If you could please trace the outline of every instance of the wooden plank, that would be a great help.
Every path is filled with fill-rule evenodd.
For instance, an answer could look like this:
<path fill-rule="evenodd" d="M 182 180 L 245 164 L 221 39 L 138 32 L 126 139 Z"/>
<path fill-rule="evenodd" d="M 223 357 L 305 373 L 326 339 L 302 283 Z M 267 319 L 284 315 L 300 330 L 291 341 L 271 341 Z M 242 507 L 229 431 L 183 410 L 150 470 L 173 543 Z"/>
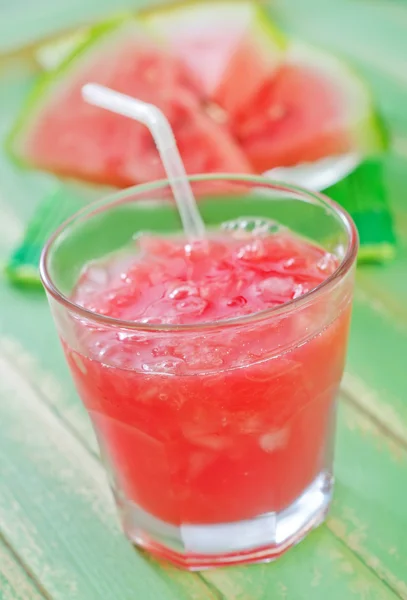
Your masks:
<path fill-rule="evenodd" d="M 41 592 L 23 568 L 7 545 L 0 539 L 0 600 L 47 600 Z"/>
<path fill-rule="evenodd" d="M 348 356 L 347 373 L 344 380 L 344 389 L 353 396 L 360 407 L 379 421 L 398 439 L 403 443 L 407 444 L 407 406 L 405 401 L 407 393 L 407 381 L 405 375 L 405 361 L 407 346 L 407 332 L 399 325 L 394 317 L 387 309 L 379 305 L 370 297 L 366 297 L 363 291 L 358 291 L 355 303 L 350 346 Z"/>
<path fill-rule="evenodd" d="M 405 501 L 407 494 L 407 451 L 382 431 L 381 427 L 375 424 L 347 400 L 341 404 L 339 416 L 336 466 L 336 490 L 331 515 L 328 521 L 328 527 L 353 550 L 374 571 L 404 598 L 407 598 L 407 539 L 405 535 L 407 528 L 407 512 L 405 508 Z"/>
<path fill-rule="evenodd" d="M 178 600 L 196 599 L 213 600 L 217 597 L 197 575 L 180 572 L 166 565 L 161 566 L 147 555 L 133 550 L 119 530 L 111 497 L 104 472 L 99 462 L 81 446 L 73 435 L 67 431 L 56 415 L 43 403 L 14 366 L 0 355 L 0 421 L 3 425 L 0 440 L 0 529 L 32 573 L 51 597 L 56 600 L 87 599 L 154 600 L 158 598 Z"/>

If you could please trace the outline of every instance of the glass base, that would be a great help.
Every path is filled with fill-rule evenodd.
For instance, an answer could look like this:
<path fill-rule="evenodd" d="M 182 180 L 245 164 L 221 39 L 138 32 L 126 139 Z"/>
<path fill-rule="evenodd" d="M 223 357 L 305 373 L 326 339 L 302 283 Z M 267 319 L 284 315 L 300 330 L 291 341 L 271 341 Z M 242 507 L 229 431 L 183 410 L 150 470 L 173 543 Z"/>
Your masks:
<path fill-rule="evenodd" d="M 330 472 L 323 471 L 296 501 L 283 511 L 263 514 L 253 519 L 245 521 L 207 525 L 194 525 L 186 524 L 179 526 L 170 525 L 151 516 L 119 493 L 116 498 L 125 534 L 132 542 L 160 558 L 164 558 L 178 566 L 190 570 L 200 570 L 229 565 L 273 561 L 303 539 L 306 534 L 323 522 L 329 508 L 333 489 L 333 478 Z"/>

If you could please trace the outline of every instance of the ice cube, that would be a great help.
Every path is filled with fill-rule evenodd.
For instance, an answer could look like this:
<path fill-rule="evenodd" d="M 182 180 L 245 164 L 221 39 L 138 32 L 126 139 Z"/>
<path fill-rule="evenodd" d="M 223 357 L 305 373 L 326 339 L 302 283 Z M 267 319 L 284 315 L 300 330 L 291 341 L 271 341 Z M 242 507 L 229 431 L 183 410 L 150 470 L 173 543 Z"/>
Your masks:
<path fill-rule="evenodd" d="M 83 375 L 87 375 L 87 369 L 84 363 L 79 354 L 73 351 L 71 354 L 72 358 L 79 370 Z"/>
<path fill-rule="evenodd" d="M 303 284 L 297 284 L 294 286 L 294 290 L 293 299 L 296 299 L 300 297 L 309 291 L 309 287 L 307 285 Z"/>
<path fill-rule="evenodd" d="M 255 262 L 261 260 L 265 258 L 267 254 L 263 243 L 260 239 L 256 239 L 240 247 L 237 251 L 236 256 L 241 260 L 249 262 Z"/>
<path fill-rule="evenodd" d="M 129 307 L 135 304 L 140 294 L 134 287 L 127 286 L 120 288 L 114 290 L 107 295 L 106 298 L 112 311 L 116 308 L 120 309 L 124 308 Z M 114 314 L 111 315 L 114 316 Z"/>
<path fill-rule="evenodd" d="M 208 305 L 208 302 L 204 299 L 198 296 L 189 296 L 184 299 L 177 301 L 175 305 L 175 309 L 178 313 L 185 314 L 191 314 L 200 315 L 204 312 Z"/>
<path fill-rule="evenodd" d="M 168 261 L 168 264 L 164 267 L 158 264 L 151 265 L 149 271 L 148 277 L 150 282 L 153 287 L 158 286 L 164 281 L 166 280 L 166 276 L 173 265 L 173 261 Z"/>
<path fill-rule="evenodd" d="M 213 463 L 217 458 L 217 454 L 213 452 L 209 452 L 206 448 L 202 450 L 196 449 L 190 451 L 188 458 L 188 478 L 193 479 L 197 477 Z"/>
<path fill-rule="evenodd" d="M 145 316 L 141 318 L 140 319 L 140 323 L 144 324 L 153 325 L 168 325 L 172 324 L 176 322 L 176 317 L 173 315 L 166 314 L 168 315 L 162 316 L 155 315 Z"/>
<path fill-rule="evenodd" d="M 294 276 L 303 275 L 304 273 L 308 274 L 309 266 L 306 258 L 302 256 L 296 256 L 288 259 L 283 262 L 282 266 L 285 271 L 290 273 L 294 275 Z"/>
<path fill-rule="evenodd" d="M 182 358 L 189 367 L 199 370 L 212 369 L 219 369 L 224 363 L 224 361 L 230 351 L 227 347 L 204 345 L 201 340 L 198 340 L 194 343 L 180 345 L 174 349 L 174 354 Z"/>
<path fill-rule="evenodd" d="M 259 440 L 260 447 L 267 453 L 271 453 L 277 450 L 283 449 L 286 445 L 289 437 L 289 433 L 287 429 L 281 429 L 279 430 L 272 431 L 262 435 Z"/>
<path fill-rule="evenodd" d="M 156 346 L 155 346 L 151 349 L 151 353 L 154 358 L 163 357 L 171 355 L 171 353 L 172 347 L 166 344 L 160 344 Z"/>
<path fill-rule="evenodd" d="M 318 261 L 317 266 L 318 270 L 327 275 L 328 275 L 332 274 L 335 270 L 337 266 L 338 262 L 335 256 L 331 254 L 327 253 Z"/>
<path fill-rule="evenodd" d="M 230 439 L 226 435 L 222 435 L 215 433 L 211 435 L 196 435 L 190 440 L 197 445 L 215 451 L 219 451 L 224 450 L 229 447 L 232 443 Z"/>
<path fill-rule="evenodd" d="M 181 426 L 183 434 L 187 440 L 195 445 L 211 450 L 218 451 L 227 448 L 231 443 L 230 437 L 228 436 L 225 428 L 222 423 L 221 411 L 216 411 L 208 410 L 209 406 L 205 408 L 202 406 L 198 407 L 190 405 L 185 405 L 185 409 L 189 409 L 187 413 L 182 414 L 182 422 Z"/>
<path fill-rule="evenodd" d="M 117 337 L 118 341 L 123 343 L 136 346 L 136 345 L 140 345 L 145 346 L 150 345 L 151 339 L 145 335 L 143 335 L 140 333 L 136 333 L 122 330 L 118 332 Z"/>
<path fill-rule="evenodd" d="M 199 259 L 206 256 L 208 254 L 209 246 L 208 242 L 205 240 L 200 240 L 185 244 L 184 248 L 185 256 L 192 259 L 196 258 Z"/>
<path fill-rule="evenodd" d="M 101 287 L 102 288 L 107 285 L 108 281 L 109 281 L 109 277 L 107 269 L 100 265 L 96 266 L 97 265 L 90 265 L 86 270 L 85 274 L 87 282 L 93 284 L 97 287 Z"/>
<path fill-rule="evenodd" d="M 146 234 L 142 234 L 140 235 L 136 235 L 134 238 L 141 253 L 152 256 L 172 256 L 180 252 L 180 244 L 173 240 Z"/>
<path fill-rule="evenodd" d="M 294 289 L 294 281 L 292 277 L 285 277 L 271 276 L 256 285 L 256 293 L 266 302 L 278 301 L 281 297 L 287 300 L 291 299 Z"/>
<path fill-rule="evenodd" d="M 199 289 L 195 286 L 191 284 L 185 284 L 181 285 L 177 285 L 168 292 L 168 297 L 175 300 L 183 300 L 189 297 L 195 296 L 199 296 Z"/>
<path fill-rule="evenodd" d="M 131 285 L 129 284 L 133 283 L 133 278 L 129 276 L 130 275 L 126 272 L 122 272 L 120 275 L 120 279 L 123 283 Z"/>

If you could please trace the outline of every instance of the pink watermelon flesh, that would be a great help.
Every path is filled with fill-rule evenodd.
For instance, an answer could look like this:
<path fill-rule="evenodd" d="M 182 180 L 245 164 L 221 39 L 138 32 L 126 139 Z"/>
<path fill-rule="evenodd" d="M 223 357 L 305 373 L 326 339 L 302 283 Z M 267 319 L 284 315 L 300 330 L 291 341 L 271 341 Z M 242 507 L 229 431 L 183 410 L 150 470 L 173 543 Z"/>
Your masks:
<path fill-rule="evenodd" d="M 174 53 L 196 75 L 203 92 L 212 102 L 216 102 L 232 116 L 248 104 L 267 78 L 273 76 L 284 57 L 285 43 L 282 35 L 271 23 L 259 4 L 250 0 L 209 2 L 193 1 L 150 12 L 146 19 L 150 27 L 167 43 Z"/>
<path fill-rule="evenodd" d="M 81 87 L 89 81 L 103 84 L 123 93 L 157 105 L 166 115 L 172 126 L 188 173 L 223 172 L 252 172 L 250 164 L 226 127 L 209 116 L 200 97 L 199 87 L 191 72 L 165 50 L 140 33 L 139 27 L 127 27 L 108 35 L 102 46 L 99 41 L 94 48 L 73 60 L 64 74 L 52 86 L 31 114 L 29 126 L 22 129 L 22 134 L 17 137 L 18 154 L 30 165 L 64 175 L 121 187 L 163 178 L 165 174 L 151 134 L 143 125 L 86 104 L 81 97 Z"/>
<path fill-rule="evenodd" d="M 291 166 L 307 161 L 311 162 L 330 155 L 338 155 L 351 151 L 353 147 L 353 140 L 346 127 L 346 108 L 339 90 L 311 67 L 307 67 L 287 64 L 281 68 L 276 78 L 265 83 L 249 108 L 240 113 L 234 123 L 234 132 L 256 171 L 263 172 L 274 167 Z"/>
<path fill-rule="evenodd" d="M 260 57 L 257 48 L 252 44 L 250 39 L 244 39 L 240 44 L 231 58 L 223 77 L 213 92 L 213 100 L 228 111 L 231 116 L 233 116 L 245 107 L 250 106 L 253 99 L 264 82 L 274 70 Z"/>

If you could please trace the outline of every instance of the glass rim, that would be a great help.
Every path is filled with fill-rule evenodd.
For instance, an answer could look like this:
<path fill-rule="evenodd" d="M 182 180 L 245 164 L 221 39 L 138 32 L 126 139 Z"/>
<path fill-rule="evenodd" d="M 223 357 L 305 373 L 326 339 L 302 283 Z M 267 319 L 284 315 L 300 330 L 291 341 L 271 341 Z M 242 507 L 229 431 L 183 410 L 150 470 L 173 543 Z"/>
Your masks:
<path fill-rule="evenodd" d="M 324 291 L 330 289 L 349 272 L 356 260 L 358 251 L 359 241 L 357 229 L 351 217 L 343 207 L 323 194 L 261 176 L 216 173 L 210 174 L 187 176 L 190 183 L 213 181 L 227 181 L 246 183 L 261 184 L 277 191 L 299 194 L 316 200 L 327 208 L 338 217 L 347 234 L 348 243 L 344 257 L 333 273 L 320 284 L 305 294 L 282 305 L 246 315 L 215 321 L 207 321 L 189 324 L 169 324 L 147 323 L 116 318 L 87 309 L 72 300 L 58 289 L 49 273 L 48 264 L 53 245 L 64 231 L 79 218 L 92 215 L 103 210 L 107 210 L 125 200 L 135 193 L 140 193 L 163 189 L 171 184 L 167 178 L 148 183 L 137 185 L 109 194 L 85 206 L 63 222 L 49 238 L 42 251 L 40 261 L 40 276 L 45 289 L 56 301 L 70 311 L 85 319 L 107 326 L 142 331 L 197 331 L 239 326 L 269 319 L 271 317 L 279 317 L 309 303 Z"/>

